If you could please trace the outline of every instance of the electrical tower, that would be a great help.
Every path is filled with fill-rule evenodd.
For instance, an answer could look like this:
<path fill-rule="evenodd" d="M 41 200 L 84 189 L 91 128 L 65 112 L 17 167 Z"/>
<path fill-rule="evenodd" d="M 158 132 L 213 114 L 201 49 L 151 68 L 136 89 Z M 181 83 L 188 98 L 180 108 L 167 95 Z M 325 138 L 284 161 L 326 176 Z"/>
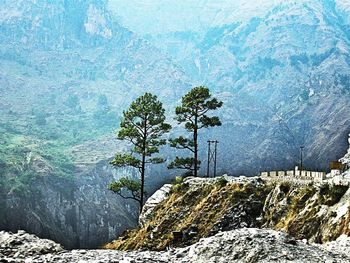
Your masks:
<path fill-rule="evenodd" d="M 303 170 L 303 151 L 305 147 L 306 146 L 300 146 L 300 170 Z"/>
<path fill-rule="evenodd" d="M 216 177 L 217 156 L 217 147 L 218 141 L 216 140 L 208 140 L 208 152 L 207 169 L 207 177 L 210 177 L 210 172 L 211 164 L 213 164 L 213 177 Z M 211 147 L 212 143 L 214 147 L 213 148 Z"/>

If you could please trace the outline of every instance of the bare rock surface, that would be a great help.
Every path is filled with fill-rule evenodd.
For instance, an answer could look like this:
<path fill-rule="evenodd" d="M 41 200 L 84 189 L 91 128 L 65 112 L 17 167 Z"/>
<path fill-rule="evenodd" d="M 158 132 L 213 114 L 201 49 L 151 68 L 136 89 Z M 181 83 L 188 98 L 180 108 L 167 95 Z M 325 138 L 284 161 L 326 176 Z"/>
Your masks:
<path fill-rule="evenodd" d="M 187 248 L 182 249 L 183 258 L 177 262 L 267 262 L 343 262 L 350 262 L 350 256 L 347 255 L 329 251 L 320 246 L 309 245 L 294 239 L 284 233 L 271 230 L 250 228 L 243 228 L 231 231 L 222 232 L 212 237 L 202 239 L 197 243 Z M 179 250 L 176 254 L 179 255 Z"/>
<path fill-rule="evenodd" d="M 4 231 L 0 232 L 0 262 L 56 262 L 60 263 L 77 262 L 104 262 L 137 263 L 145 262 L 156 263 L 174 262 L 178 263 L 197 262 L 296 262 L 317 262 L 338 263 L 350 262 L 350 238 L 346 236 L 342 236 L 337 240 L 324 245 L 311 245 L 294 239 L 284 233 L 271 230 L 251 228 L 243 228 L 231 231 L 223 232 L 209 238 L 203 238 L 198 243 L 184 248 L 170 249 L 164 252 L 144 251 L 124 252 L 113 250 L 80 250 L 64 251 L 61 246 L 49 240 L 44 239 L 40 239 L 23 231 L 16 234 L 8 233 Z"/>
<path fill-rule="evenodd" d="M 152 212 L 157 205 L 161 202 L 166 199 L 171 189 L 172 185 L 170 184 L 165 184 L 159 189 L 148 199 L 143 207 L 142 212 L 139 217 L 139 223 L 140 225 L 144 225 L 147 221 L 148 217 Z"/>
<path fill-rule="evenodd" d="M 0 232 L 0 258 L 6 263 L 6 258 L 15 259 L 19 261 L 23 261 L 23 260 L 31 257 L 36 256 L 52 253 L 57 253 L 63 251 L 62 246 L 58 244 L 53 241 L 46 239 L 41 239 L 35 236 L 36 235 L 29 234 L 22 230 L 20 230 L 14 234 L 3 231 Z"/>

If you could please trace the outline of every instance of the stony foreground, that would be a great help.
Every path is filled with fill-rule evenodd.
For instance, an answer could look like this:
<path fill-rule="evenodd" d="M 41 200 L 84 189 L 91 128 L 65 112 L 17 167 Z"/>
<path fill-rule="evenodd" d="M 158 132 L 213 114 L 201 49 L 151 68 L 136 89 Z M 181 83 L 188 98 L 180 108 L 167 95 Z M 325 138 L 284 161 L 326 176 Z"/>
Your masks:
<path fill-rule="evenodd" d="M 350 238 L 343 236 L 336 241 L 323 245 L 310 245 L 294 239 L 283 233 L 271 230 L 248 228 L 235 230 L 226 232 L 222 232 L 209 238 L 203 238 L 198 243 L 184 248 L 172 249 L 165 252 L 152 252 L 148 251 L 136 252 L 124 252 L 112 250 L 81 250 L 65 251 L 60 245 L 48 240 L 39 238 L 21 231 L 16 234 L 4 232 L 0 232 L 0 262 L 112 262 L 128 263 L 151 262 L 175 262 L 179 263 L 192 262 L 318 262 L 316 263 L 325 262 L 329 263 L 334 262 L 350 262 Z"/>

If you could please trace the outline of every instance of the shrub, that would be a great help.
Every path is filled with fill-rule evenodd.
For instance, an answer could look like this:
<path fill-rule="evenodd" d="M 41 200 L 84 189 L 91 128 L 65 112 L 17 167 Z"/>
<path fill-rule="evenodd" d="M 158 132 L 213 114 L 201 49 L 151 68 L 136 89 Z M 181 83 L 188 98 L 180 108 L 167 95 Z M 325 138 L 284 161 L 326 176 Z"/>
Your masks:
<path fill-rule="evenodd" d="M 338 185 L 334 185 L 329 188 L 329 194 L 331 201 L 332 204 L 335 204 L 339 202 L 340 200 L 344 195 L 349 188 L 348 186 Z"/>
<path fill-rule="evenodd" d="M 222 177 L 219 177 L 215 184 L 219 187 L 223 187 L 227 185 L 228 181 L 224 178 L 226 177 L 220 176 Z"/>
<path fill-rule="evenodd" d="M 286 182 L 282 182 L 280 185 L 280 190 L 285 194 L 287 194 L 289 191 L 291 186 L 290 183 Z"/>
<path fill-rule="evenodd" d="M 172 184 L 174 185 L 183 183 L 184 178 L 181 176 L 177 176 L 173 179 Z"/>

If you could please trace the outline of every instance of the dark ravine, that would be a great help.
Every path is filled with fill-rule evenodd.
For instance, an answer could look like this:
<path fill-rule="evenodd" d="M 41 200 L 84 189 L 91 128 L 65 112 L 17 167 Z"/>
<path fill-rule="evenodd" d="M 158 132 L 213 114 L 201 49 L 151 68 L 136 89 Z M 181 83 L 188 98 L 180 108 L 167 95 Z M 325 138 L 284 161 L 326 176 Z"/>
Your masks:
<path fill-rule="evenodd" d="M 24 196 L 18 193 L 9 194 L 2 200 L 4 207 L 0 224 L 0 229 L 11 231 L 16 231 L 19 229 L 23 229 L 38 236 L 48 238 L 60 243 L 66 248 L 97 248 L 121 233 L 125 229 L 135 226 L 136 222 L 136 217 L 134 204 L 126 202 L 107 190 L 107 186 L 110 181 L 114 179 L 113 174 L 116 174 L 104 162 L 100 162 L 96 167 L 86 174 L 78 174 L 75 178 L 69 179 L 58 178 L 53 176 L 48 176 L 40 177 L 33 181 L 29 192 Z"/>

